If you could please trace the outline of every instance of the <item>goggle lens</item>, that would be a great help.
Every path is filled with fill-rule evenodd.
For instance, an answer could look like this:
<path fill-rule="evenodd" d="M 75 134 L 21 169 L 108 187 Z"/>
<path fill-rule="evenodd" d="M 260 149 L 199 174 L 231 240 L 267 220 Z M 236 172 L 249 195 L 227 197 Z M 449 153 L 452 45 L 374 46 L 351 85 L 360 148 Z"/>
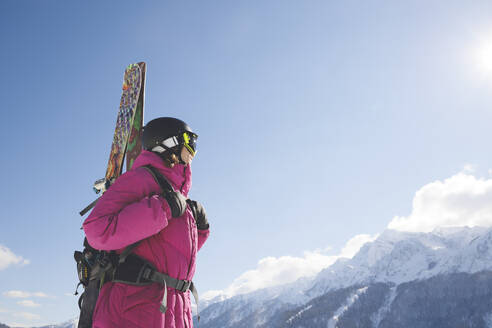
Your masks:
<path fill-rule="evenodd" d="M 189 150 L 192 155 L 195 155 L 196 153 L 196 142 L 198 137 L 197 135 L 193 133 L 192 133 L 187 132 L 183 133 L 183 139 L 185 147 Z"/>

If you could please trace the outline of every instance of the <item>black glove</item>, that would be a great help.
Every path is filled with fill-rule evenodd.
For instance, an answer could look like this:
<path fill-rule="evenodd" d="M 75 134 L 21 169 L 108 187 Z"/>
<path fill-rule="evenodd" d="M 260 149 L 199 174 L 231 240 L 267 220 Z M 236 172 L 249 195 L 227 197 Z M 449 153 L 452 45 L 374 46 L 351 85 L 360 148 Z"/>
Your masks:
<path fill-rule="evenodd" d="M 209 229 L 209 226 L 206 213 L 203 207 L 199 202 L 192 200 L 188 199 L 187 202 L 191 209 L 193 213 L 193 215 L 197 225 L 197 229 L 201 230 L 205 230 Z"/>
<path fill-rule="evenodd" d="M 179 217 L 183 215 L 186 209 L 186 198 L 179 192 L 171 191 L 167 191 L 162 194 L 162 195 L 166 200 L 171 210 L 172 217 L 177 218 L 175 217 Z"/>

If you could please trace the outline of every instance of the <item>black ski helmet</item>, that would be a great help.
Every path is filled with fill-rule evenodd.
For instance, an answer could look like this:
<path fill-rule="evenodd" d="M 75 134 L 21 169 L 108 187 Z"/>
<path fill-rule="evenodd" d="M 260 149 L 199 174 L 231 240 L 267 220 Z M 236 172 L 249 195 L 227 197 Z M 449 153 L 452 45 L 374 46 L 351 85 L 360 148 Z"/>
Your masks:
<path fill-rule="evenodd" d="M 161 154 L 167 150 L 183 143 L 182 136 L 186 131 L 196 139 L 197 136 L 184 121 L 170 117 L 160 117 L 152 120 L 145 125 L 143 129 L 143 148 L 149 151 L 153 151 Z M 176 145 L 170 147 L 166 147 L 162 142 L 172 137 L 176 137 L 175 141 Z"/>

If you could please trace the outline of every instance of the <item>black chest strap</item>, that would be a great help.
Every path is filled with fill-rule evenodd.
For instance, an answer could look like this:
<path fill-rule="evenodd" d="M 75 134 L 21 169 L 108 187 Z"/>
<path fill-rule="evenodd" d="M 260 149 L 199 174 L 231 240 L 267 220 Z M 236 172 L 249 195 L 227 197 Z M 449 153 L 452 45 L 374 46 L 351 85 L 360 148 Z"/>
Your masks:
<path fill-rule="evenodd" d="M 160 312 L 165 313 L 167 309 L 167 287 L 171 287 L 179 291 L 184 293 L 190 290 L 194 297 L 197 307 L 199 299 L 197 290 L 192 281 L 177 279 L 170 276 L 164 273 L 159 272 L 152 264 L 139 256 L 134 254 L 129 254 L 126 258 L 124 262 L 118 264 L 114 272 L 113 278 L 112 282 L 118 282 L 138 286 L 144 286 L 154 283 L 158 283 L 164 287 L 164 295 L 160 307 Z"/>

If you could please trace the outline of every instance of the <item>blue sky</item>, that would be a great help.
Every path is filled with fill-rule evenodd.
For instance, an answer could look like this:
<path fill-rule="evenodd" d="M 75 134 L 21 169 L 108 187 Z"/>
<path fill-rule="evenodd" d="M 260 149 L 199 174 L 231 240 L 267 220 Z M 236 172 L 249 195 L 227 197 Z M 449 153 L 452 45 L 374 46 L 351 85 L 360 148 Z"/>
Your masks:
<path fill-rule="evenodd" d="M 454 176 L 470 163 L 476 176 L 488 176 L 492 155 L 490 151 L 492 108 L 492 4 L 487 1 L 234 1 L 195 2 L 131 1 L 21 1 L 5 0 L 0 2 L 0 29 L 2 72 L 0 87 L 2 113 L 0 177 L 4 187 L 0 191 L 0 244 L 16 256 L 17 262 L 0 266 L 0 322 L 29 326 L 63 321 L 77 315 L 76 298 L 64 295 L 73 291 L 77 281 L 73 251 L 80 248 L 83 237 L 77 212 L 96 197 L 91 188 L 93 182 L 104 175 L 118 107 L 124 68 L 131 62 L 144 61 L 148 64 L 145 111 L 145 121 L 160 116 L 175 116 L 187 121 L 199 135 L 198 153 L 193 165 L 193 186 L 191 196 L 205 204 L 213 233 L 199 257 L 196 282 L 200 291 L 225 289 L 232 281 L 267 257 L 302 256 L 307 251 L 330 248 L 335 255 L 354 234 L 379 234 L 393 217 L 410 215 L 414 193 L 428 183 Z M 25 299 L 9 297 L 12 290 L 27 292 Z"/>

